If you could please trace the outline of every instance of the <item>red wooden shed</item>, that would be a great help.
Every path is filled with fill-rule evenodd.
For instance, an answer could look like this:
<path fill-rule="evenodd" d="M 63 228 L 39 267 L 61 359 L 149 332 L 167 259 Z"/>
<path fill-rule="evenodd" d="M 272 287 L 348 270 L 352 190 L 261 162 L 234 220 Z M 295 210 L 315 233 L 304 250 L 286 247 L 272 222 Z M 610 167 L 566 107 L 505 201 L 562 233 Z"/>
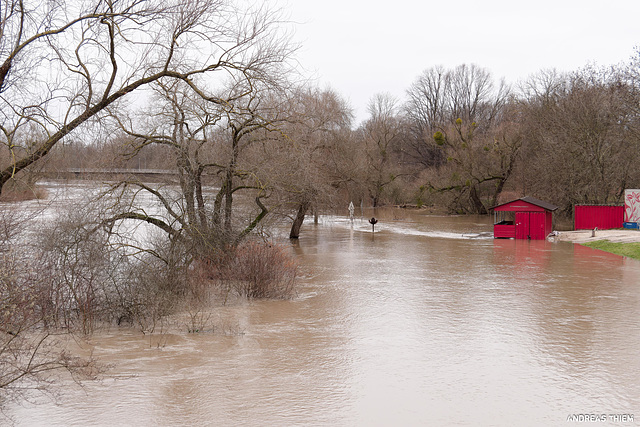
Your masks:
<path fill-rule="evenodd" d="M 542 201 L 532 197 L 525 197 L 491 208 L 494 212 L 494 238 L 507 238 L 524 239 L 541 240 L 545 239 L 552 230 L 552 214 L 558 207 L 549 203 Z"/>

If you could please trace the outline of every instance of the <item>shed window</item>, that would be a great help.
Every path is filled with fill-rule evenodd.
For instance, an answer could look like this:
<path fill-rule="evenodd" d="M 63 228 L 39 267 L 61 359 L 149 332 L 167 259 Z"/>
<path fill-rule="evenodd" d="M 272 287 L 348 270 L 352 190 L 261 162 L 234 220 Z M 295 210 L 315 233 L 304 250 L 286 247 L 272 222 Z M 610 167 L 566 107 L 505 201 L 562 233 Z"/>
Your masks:
<path fill-rule="evenodd" d="M 515 212 L 513 211 L 494 211 L 494 224 L 497 225 L 513 225 L 515 221 Z"/>

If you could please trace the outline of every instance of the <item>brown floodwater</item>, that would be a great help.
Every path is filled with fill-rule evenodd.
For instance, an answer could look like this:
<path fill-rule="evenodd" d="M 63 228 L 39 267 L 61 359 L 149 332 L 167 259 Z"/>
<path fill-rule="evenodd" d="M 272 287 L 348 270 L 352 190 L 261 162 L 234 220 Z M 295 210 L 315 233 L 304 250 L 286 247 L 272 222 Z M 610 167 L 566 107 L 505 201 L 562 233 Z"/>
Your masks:
<path fill-rule="evenodd" d="M 113 426 L 237 426 L 486 426 L 567 425 L 568 417 L 578 414 L 632 414 L 634 422 L 610 422 L 614 425 L 640 425 L 640 262 L 565 242 L 493 240 L 488 217 L 438 217 L 403 211 L 376 212 L 381 217 L 374 236 L 366 220 L 351 222 L 343 217 L 321 217 L 318 225 L 304 223 L 300 240 L 290 246 L 300 264 L 299 294 L 294 300 L 245 302 L 214 309 L 211 330 L 189 335 L 184 327 L 150 335 L 131 329 L 116 329 L 95 335 L 90 341 L 94 356 L 114 366 L 101 381 L 85 383 L 83 388 L 63 379 L 63 394 L 56 400 L 8 407 L 6 412 L 21 426 Z"/>

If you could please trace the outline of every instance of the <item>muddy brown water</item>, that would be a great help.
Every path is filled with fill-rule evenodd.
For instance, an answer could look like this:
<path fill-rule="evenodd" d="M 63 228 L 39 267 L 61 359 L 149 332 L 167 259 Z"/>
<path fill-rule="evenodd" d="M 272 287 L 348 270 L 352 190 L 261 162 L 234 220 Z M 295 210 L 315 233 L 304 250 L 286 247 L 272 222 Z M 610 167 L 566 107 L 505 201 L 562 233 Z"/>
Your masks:
<path fill-rule="evenodd" d="M 567 425 L 568 417 L 578 414 L 630 414 L 636 417 L 629 425 L 640 424 L 640 262 L 564 242 L 493 240 L 489 219 L 474 217 L 438 217 L 396 211 L 382 215 L 374 236 L 365 218 L 352 223 L 344 217 L 321 217 L 318 225 L 304 223 L 300 240 L 290 246 L 302 268 L 298 298 L 284 301 L 252 301 L 216 309 L 215 330 L 189 335 L 186 329 L 148 336 L 136 330 L 117 329 L 97 334 L 90 342 L 95 356 L 115 366 L 101 381 L 85 383 L 83 388 L 63 379 L 63 394 L 54 402 L 49 400 L 7 408 L 19 426 L 159 426 L 336 426 L 462 426 Z"/>

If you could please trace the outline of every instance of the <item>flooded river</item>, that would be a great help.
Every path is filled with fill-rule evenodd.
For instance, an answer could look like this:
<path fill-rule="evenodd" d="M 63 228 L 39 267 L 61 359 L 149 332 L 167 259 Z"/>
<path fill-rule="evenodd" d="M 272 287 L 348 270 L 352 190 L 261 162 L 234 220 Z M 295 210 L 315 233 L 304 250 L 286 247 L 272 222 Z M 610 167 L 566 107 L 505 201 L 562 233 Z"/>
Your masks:
<path fill-rule="evenodd" d="M 343 217 L 321 217 L 318 225 L 304 223 L 300 240 L 290 246 L 301 266 L 300 294 L 294 300 L 248 302 L 218 309 L 215 330 L 194 334 L 177 331 L 149 336 L 134 330 L 115 329 L 92 337 L 93 355 L 115 366 L 101 382 L 85 383 L 83 389 L 70 381 L 58 401 L 10 407 L 7 412 L 22 426 L 86 426 L 90 425 L 173 426 L 548 426 L 573 424 L 568 417 L 584 414 L 607 415 L 606 425 L 640 425 L 640 262 L 564 242 L 493 240 L 488 217 L 437 217 L 402 211 L 382 212 L 374 236 L 366 220 L 351 222 Z M 634 414 L 634 421 L 619 421 L 614 414 Z"/>

